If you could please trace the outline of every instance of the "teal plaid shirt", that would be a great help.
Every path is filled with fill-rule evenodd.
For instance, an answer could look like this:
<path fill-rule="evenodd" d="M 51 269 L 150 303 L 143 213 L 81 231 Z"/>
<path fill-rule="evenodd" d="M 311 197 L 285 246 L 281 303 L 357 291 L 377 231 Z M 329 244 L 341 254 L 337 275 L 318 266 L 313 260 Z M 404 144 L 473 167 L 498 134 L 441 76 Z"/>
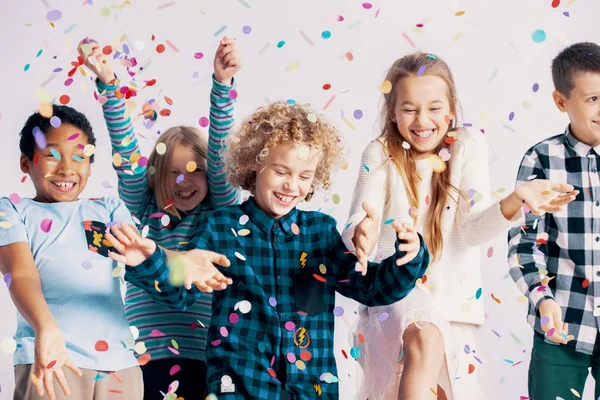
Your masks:
<path fill-rule="evenodd" d="M 213 312 L 207 342 L 208 390 L 221 398 L 280 398 L 285 390 L 293 398 L 338 398 L 337 373 L 333 347 L 335 291 L 368 306 L 388 305 L 401 300 L 413 289 L 416 279 L 423 275 L 429 263 L 429 254 L 423 240 L 417 257 L 405 266 L 396 266 L 396 260 L 404 254 L 399 252 L 379 263 L 370 263 L 366 277 L 355 271 L 356 256 L 346 250 L 333 217 L 317 212 L 307 212 L 294 209 L 282 218 L 275 219 L 265 214 L 252 198 L 240 205 L 217 209 L 199 224 L 202 228 L 190 243 L 190 248 L 200 248 L 224 254 L 232 262 L 229 268 L 218 267 L 224 274 L 232 278 L 234 285 L 213 294 Z M 125 279 L 147 290 L 159 303 L 182 310 L 194 303 L 201 294 L 195 287 L 190 290 L 170 285 L 168 281 L 169 272 L 164 252 L 159 248 L 145 263 L 133 268 L 127 268 Z M 159 281 L 160 293 L 155 289 L 154 280 Z"/>

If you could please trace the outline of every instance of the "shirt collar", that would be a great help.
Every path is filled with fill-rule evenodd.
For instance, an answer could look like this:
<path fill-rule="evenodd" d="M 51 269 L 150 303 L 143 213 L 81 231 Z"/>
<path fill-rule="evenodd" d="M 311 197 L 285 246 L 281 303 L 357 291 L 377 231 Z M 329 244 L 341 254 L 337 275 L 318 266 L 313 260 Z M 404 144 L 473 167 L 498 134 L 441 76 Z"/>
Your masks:
<path fill-rule="evenodd" d="M 600 155 L 600 145 L 592 147 L 582 142 L 573 135 L 569 126 L 565 129 L 566 140 L 572 149 L 581 157 L 588 157 L 591 150 L 595 151 L 596 155 Z"/>
<path fill-rule="evenodd" d="M 278 219 L 272 217 L 266 214 L 257 204 L 253 196 L 251 197 L 241 205 L 242 209 L 249 218 L 265 233 L 269 233 L 271 230 L 274 224 L 278 224 L 286 235 L 293 233 L 292 226 L 296 223 L 298 216 L 298 211 L 295 206 L 289 213 Z"/>

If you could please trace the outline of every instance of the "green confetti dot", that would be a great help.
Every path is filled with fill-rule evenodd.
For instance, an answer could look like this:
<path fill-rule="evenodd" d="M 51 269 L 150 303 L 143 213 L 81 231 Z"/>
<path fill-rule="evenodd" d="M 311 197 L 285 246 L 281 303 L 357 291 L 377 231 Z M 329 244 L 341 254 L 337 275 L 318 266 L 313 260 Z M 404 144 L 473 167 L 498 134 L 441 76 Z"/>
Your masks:
<path fill-rule="evenodd" d="M 111 13 L 110 9 L 108 7 L 104 7 L 100 10 L 100 14 L 104 17 L 108 17 Z"/>
<path fill-rule="evenodd" d="M 473 196 L 473 200 L 476 202 L 479 202 L 483 200 L 483 196 L 482 194 L 478 192 L 479 193 L 477 193 Z"/>
<path fill-rule="evenodd" d="M 339 205 L 340 200 L 340 196 L 338 194 L 334 194 L 332 197 L 332 199 L 333 203 L 337 205 L 338 203 Z"/>

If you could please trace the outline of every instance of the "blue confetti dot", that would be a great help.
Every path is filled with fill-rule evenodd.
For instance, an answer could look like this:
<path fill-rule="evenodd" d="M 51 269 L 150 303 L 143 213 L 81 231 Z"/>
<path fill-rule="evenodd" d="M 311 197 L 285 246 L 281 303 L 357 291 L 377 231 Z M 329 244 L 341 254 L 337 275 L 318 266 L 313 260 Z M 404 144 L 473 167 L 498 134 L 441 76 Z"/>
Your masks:
<path fill-rule="evenodd" d="M 252 29 L 251 27 L 246 25 L 247 26 L 244 26 L 242 30 L 244 34 L 248 34 L 251 33 Z"/>
<path fill-rule="evenodd" d="M 30 66 L 29 62 L 28 64 L 25 65 L 24 70 L 25 72 L 29 70 Z"/>
<path fill-rule="evenodd" d="M 513 112 L 512 111 L 509 115 L 509 121 L 512 121 L 514 119 L 515 113 Z"/>
<path fill-rule="evenodd" d="M 43 53 L 43 49 L 40 49 L 37 54 L 36 57 L 37 58 L 38 57 Z"/>
<path fill-rule="evenodd" d="M 354 118 L 358 120 L 362 118 L 363 117 L 363 113 L 360 109 L 356 109 L 358 110 L 355 110 L 353 114 Z"/>
<path fill-rule="evenodd" d="M 325 31 L 323 31 L 321 35 L 323 39 L 329 39 L 331 36 L 331 32 L 327 30 Z"/>
<path fill-rule="evenodd" d="M 547 38 L 545 31 L 539 29 L 535 31 L 534 31 L 532 35 L 532 38 L 535 43 L 540 43 L 546 40 L 546 36 Z"/>
<path fill-rule="evenodd" d="M 481 297 L 482 293 L 482 288 L 479 288 L 476 293 L 476 299 L 479 299 Z"/>
<path fill-rule="evenodd" d="M 286 103 L 290 104 L 291 105 L 297 104 L 296 103 L 296 101 L 292 99 L 288 99 L 287 101 L 286 99 Z"/>
<path fill-rule="evenodd" d="M 533 92 L 537 92 L 539 89 L 539 85 L 538 83 L 534 83 L 533 87 L 532 88 Z"/>
<path fill-rule="evenodd" d="M 341 307 L 338 306 L 334 308 L 333 313 L 336 317 L 339 317 L 343 316 L 344 312 L 344 309 Z"/>
<path fill-rule="evenodd" d="M 177 184 L 181 183 L 184 179 L 184 175 L 182 174 L 181 174 L 177 176 L 176 181 Z"/>
<path fill-rule="evenodd" d="M 82 162 L 83 160 L 83 158 L 79 156 L 75 155 L 72 156 L 72 157 L 75 161 Z"/>
<path fill-rule="evenodd" d="M 283 41 L 279 41 L 277 44 L 277 47 L 280 48 L 284 46 L 286 42 L 282 40 Z"/>
<path fill-rule="evenodd" d="M 58 160 L 60 161 L 61 160 L 61 156 L 56 149 L 52 148 L 50 148 L 50 151 L 52 155 L 53 156 Z"/>
<path fill-rule="evenodd" d="M 350 354 L 354 359 L 358 359 L 360 357 L 360 353 L 361 353 L 359 348 L 355 347 L 354 347 L 350 349 Z"/>

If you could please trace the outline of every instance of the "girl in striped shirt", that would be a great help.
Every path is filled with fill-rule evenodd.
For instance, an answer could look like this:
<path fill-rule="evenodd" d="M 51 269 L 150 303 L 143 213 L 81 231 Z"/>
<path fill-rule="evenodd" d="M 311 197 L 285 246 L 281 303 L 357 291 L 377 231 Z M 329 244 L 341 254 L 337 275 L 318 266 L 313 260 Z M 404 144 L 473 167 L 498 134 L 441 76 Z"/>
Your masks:
<path fill-rule="evenodd" d="M 171 127 L 160 135 L 149 158 L 142 157 L 126 103 L 127 84 L 114 76 L 110 60 L 96 41 L 86 38 L 80 44 L 78 50 L 86 65 L 97 77 L 96 83 L 103 103 L 103 111 L 113 150 L 113 165 L 117 173 L 119 194 L 148 237 L 167 250 L 182 251 L 190 238 L 199 229 L 198 222 L 202 215 L 218 207 L 239 203 L 240 194 L 226 180 L 221 157 L 222 144 L 233 127 L 234 94 L 233 77 L 241 68 L 241 59 L 234 39 L 223 37 L 215 54 L 208 135 L 195 127 L 179 126 Z M 125 296 L 125 314 L 129 324 L 139 330 L 138 342 L 144 342 L 145 356 L 141 361 L 144 379 L 145 399 L 163 399 L 168 392 L 187 399 L 203 398 L 206 382 L 205 347 L 206 335 L 211 315 L 211 295 L 205 295 L 185 311 L 174 311 L 158 304 L 143 290 L 128 283 Z M 157 112 L 156 107 L 144 107 L 144 111 L 150 114 Z M 171 385 L 174 380 L 180 384 Z"/>

